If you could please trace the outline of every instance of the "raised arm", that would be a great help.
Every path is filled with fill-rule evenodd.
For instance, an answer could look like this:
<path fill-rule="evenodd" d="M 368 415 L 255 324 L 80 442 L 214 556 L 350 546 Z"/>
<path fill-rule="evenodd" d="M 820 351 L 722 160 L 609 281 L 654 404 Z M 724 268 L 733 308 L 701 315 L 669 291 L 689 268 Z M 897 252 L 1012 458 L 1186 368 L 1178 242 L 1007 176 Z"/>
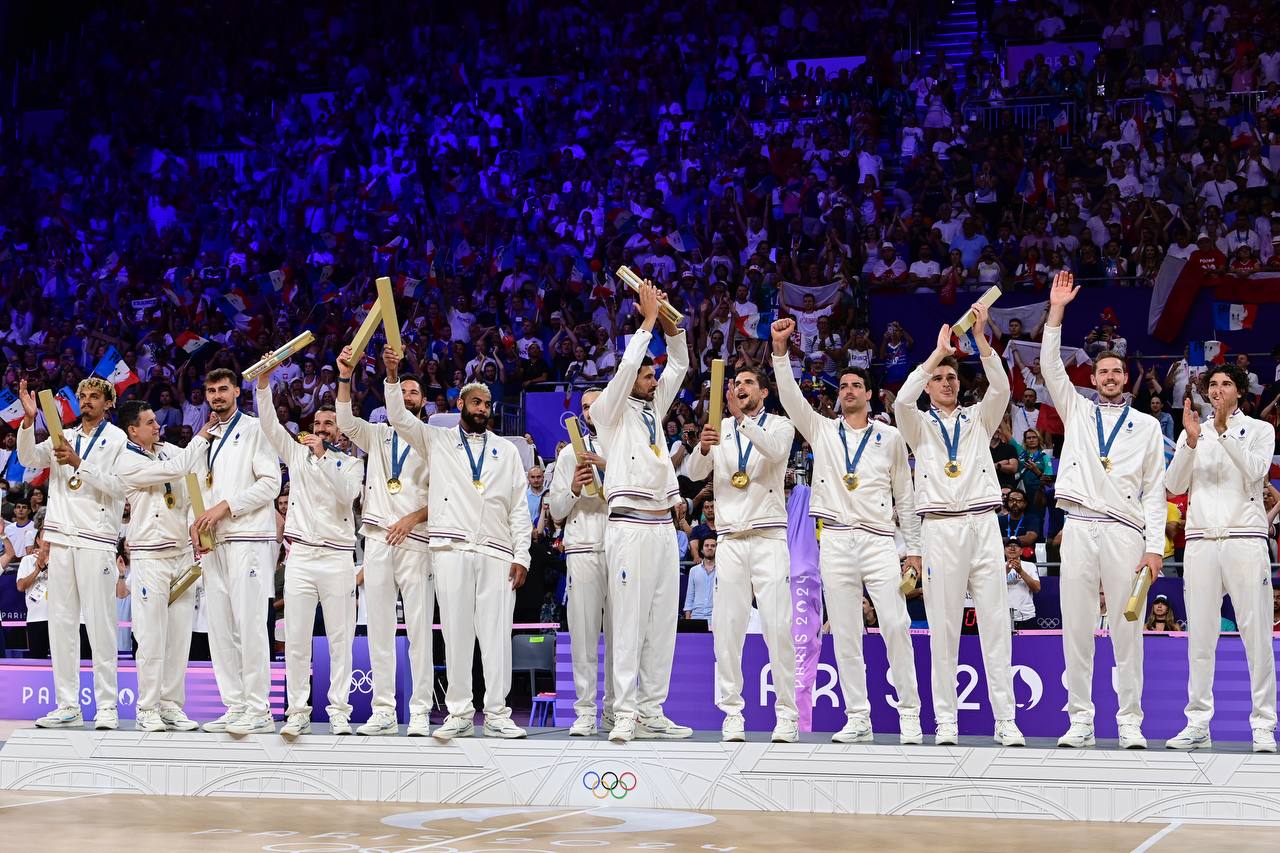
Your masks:
<path fill-rule="evenodd" d="M 1062 323 L 1067 305 L 1074 299 L 1080 288 L 1074 284 L 1074 275 L 1065 269 L 1056 274 L 1050 293 L 1049 312 L 1046 318 L 1041 351 L 1041 373 L 1054 404 L 1066 421 L 1080 397 L 1069 377 L 1061 356 Z"/>
<path fill-rule="evenodd" d="M 345 435 L 358 447 L 366 453 L 371 453 L 378 440 L 376 432 L 368 421 L 355 415 L 352 403 L 352 389 L 351 385 L 354 372 L 353 364 L 354 356 L 350 346 L 345 346 L 337 359 L 339 375 L 335 405 L 338 428 Z"/>
<path fill-rule="evenodd" d="M 430 460 L 430 451 L 434 431 L 408 411 L 404 403 L 403 395 L 398 376 L 398 367 L 400 358 L 392 347 L 384 347 L 383 358 L 387 373 L 384 383 L 384 399 L 389 423 L 399 436 L 425 460 Z"/>
<path fill-rule="evenodd" d="M 780 403 L 795 427 L 812 445 L 826 420 L 809 405 L 794 378 L 788 353 L 791 339 L 795 329 L 795 322 L 791 319 L 776 320 L 771 326 L 772 355 L 772 365 Z"/>
<path fill-rule="evenodd" d="M 974 337 L 978 343 L 980 358 L 988 383 L 988 388 L 978 406 L 979 415 L 984 426 L 988 433 L 994 433 L 1000 426 L 1008 413 L 1011 394 L 1009 379 L 1003 362 L 991 347 L 984 334 L 980 333 Z M 977 316 L 974 325 L 980 330 L 988 323 L 987 306 L 982 303 L 976 303 L 973 310 Z"/>
<path fill-rule="evenodd" d="M 951 325 L 944 324 L 939 331 L 935 348 L 927 360 L 909 373 L 893 402 L 893 410 L 896 424 L 909 444 L 917 448 L 925 439 L 925 423 L 923 414 L 916 404 L 933 372 L 945 357 L 953 355 L 955 351 L 951 344 Z"/>
<path fill-rule="evenodd" d="M 665 340 L 667 351 L 667 362 L 659 379 L 655 394 L 654 406 L 659 418 L 665 418 L 683 383 L 690 367 L 686 333 L 677 328 L 674 333 L 665 335 Z"/>
<path fill-rule="evenodd" d="M 19 460 L 26 468 L 42 469 L 51 467 L 54 463 L 51 438 L 36 444 L 34 428 L 37 409 L 36 395 L 28 390 L 26 380 L 20 380 L 19 396 L 24 412 L 24 416 L 17 437 L 17 451 Z"/>
<path fill-rule="evenodd" d="M 304 454 L 308 452 L 280 423 L 274 406 L 273 395 L 270 383 L 270 376 L 273 371 L 267 371 L 259 376 L 255 398 L 259 421 L 263 436 L 267 443 L 286 464 L 293 465 L 304 460 Z"/>

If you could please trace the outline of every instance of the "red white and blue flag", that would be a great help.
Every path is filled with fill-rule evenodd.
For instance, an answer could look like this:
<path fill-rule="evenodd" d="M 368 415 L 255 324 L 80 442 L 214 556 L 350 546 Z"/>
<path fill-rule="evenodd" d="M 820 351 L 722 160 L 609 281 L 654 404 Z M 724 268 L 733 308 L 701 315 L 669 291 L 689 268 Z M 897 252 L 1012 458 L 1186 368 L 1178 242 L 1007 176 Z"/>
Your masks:
<path fill-rule="evenodd" d="M 93 374 L 107 379 L 115 388 L 117 395 L 121 394 L 129 387 L 140 382 L 139 376 L 128 366 L 114 347 L 110 347 L 94 369 Z"/>

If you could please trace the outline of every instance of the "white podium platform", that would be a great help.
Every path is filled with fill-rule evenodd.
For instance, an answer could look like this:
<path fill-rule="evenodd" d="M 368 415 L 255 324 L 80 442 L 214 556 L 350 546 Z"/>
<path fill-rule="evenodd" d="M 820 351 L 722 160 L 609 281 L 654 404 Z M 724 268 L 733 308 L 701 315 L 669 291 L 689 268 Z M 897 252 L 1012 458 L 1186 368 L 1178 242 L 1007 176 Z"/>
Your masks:
<path fill-rule="evenodd" d="M 568 738 L 563 729 L 533 730 L 527 740 L 462 739 L 445 744 L 426 738 L 309 735 L 290 742 L 278 736 L 231 737 L 227 735 L 20 729 L 0 749 L 0 788 L 26 791 L 105 792 L 161 795 L 307 798 L 322 800 L 575 807 L 618 806 L 644 808 L 1056 819 L 1066 820 L 1231 823 L 1280 826 L 1280 756 L 1252 754 L 1244 744 L 1190 754 L 1169 751 L 1059 750 L 1048 741 L 1015 750 L 986 745 L 987 738 L 964 738 L 959 747 L 901 747 L 891 737 L 870 745 L 836 745 L 815 734 L 799 744 L 722 744 L 709 732 L 688 741 L 645 741 L 619 746 L 602 739 Z M 590 787 L 599 777 L 625 779 L 632 789 Z"/>

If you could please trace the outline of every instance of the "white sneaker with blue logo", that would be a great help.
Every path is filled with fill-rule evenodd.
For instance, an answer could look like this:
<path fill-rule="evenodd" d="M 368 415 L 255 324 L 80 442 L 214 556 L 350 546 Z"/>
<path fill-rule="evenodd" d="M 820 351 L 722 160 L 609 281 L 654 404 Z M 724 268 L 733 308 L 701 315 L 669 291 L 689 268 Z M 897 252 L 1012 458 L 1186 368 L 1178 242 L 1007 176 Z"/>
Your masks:
<path fill-rule="evenodd" d="M 114 730 L 118 728 L 119 722 L 118 712 L 116 707 L 98 708 L 93 722 L 95 730 Z"/>
<path fill-rule="evenodd" d="M 398 734 L 398 724 L 396 718 L 389 710 L 379 709 L 372 714 L 366 723 L 361 725 L 357 730 L 358 735 L 373 736 L 394 735 Z"/>
<path fill-rule="evenodd" d="M 1177 735 L 1166 741 L 1166 748 L 1185 751 L 1211 748 L 1212 744 L 1208 729 L 1200 726 L 1188 725 Z"/>
<path fill-rule="evenodd" d="M 227 731 L 229 726 L 237 722 L 243 713 L 240 709 L 229 709 L 220 716 L 203 724 L 201 728 L 204 732 L 213 733 L 223 733 Z"/>
<path fill-rule="evenodd" d="M 1254 753 L 1275 753 L 1277 749 L 1275 736 L 1273 730 L 1262 728 L 1254 728 L 1252 731 L 1252 745 Z"/>
<path fill-rule="evenodd" d="M 61 706 L 34 721 L 37 728 L 62 728 L 83 727 L 82 713 L 78 707 Z"/>
<path fill-rule="evenodd" d="M 406 733 L 408 737 L 424 737 L 430 735 L 430 722 L 429 715 L 424 713 L 411 714 Z"/>

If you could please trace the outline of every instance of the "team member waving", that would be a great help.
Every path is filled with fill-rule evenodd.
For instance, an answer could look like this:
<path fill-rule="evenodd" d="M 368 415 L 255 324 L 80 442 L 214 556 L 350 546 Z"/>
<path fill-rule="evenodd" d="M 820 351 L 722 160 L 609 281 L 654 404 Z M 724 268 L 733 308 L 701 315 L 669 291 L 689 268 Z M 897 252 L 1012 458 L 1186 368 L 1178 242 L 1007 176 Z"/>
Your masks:
<path fill-rule="evenodd" d="M 1064 310 L 1079 290 L 1068 271 L 1055 275 L 1043 338 L 1041 366 L 1045 384 L 1064 423 L 1065 441 L 1058 469 L 1057 500 L 1067 517 L 1062 534 L 1061 598 L 1069 725 L 1058 746 L 1080 748 L 1094 745 L 1094 708 L 1091 695 L 1095 627 L 1099 616 L 1099 583 L 1110 602 L 1127 601 L 1137 572 L 1146 570 L 1158 577 L 1162 564 L 1166 510 L 1163 440 L 1158 420 L 1132 409 L 1125 395 L 1128 379 L 1124 358 L 1106 350 L 1095 357 L 1092 380 L 1099 397 L 1097 404 L 1080 394 L 1070 380 L 1060 354 Z M 1119 747 L 1144 748 L 1141 700 L 1143 679 L 1142 614 L 1134 621 L 1112 619 L 1110 632 L 1117 668 Z"/>
<path fill-rule="evenodd" d="M 978 618 L 989 697 L 995 719 L 995 739 L 1004 746 L 1021 746 L 1026 742 L 1015 724 L 1011 664 L 1011 638 L 1005 569 L 995 509 L 1002 503 L 989 440 L 1007 412 L 1011 393 L 1003 365 L 982 333 L 975 336 L 989 388 L 977 406 L 960 407 L 958 365 L 952 351 L 950 326 L 942 326 L 931 358 L 910 373 L 893 405 L 897 424 L 915 455 L 916 512 L 922 516 L 921 533 L 924 569 L 923 588 L 930 632 L 931 675 L 937 744 L 956 744 L 958 735 L 956 678 L 959 638 L 966 590 L 972 594 Z M 987 306 L 980 302 L 973 305 L 974 329 L 982 330 L 987 324 Z M 924 413 L 916 405 L 921 392 L 927 392 L 932 406 Z"/>
<path fill-rule="evenodd" d="M 781 403 L 813 450 L 814 460 L 811 514 L 823 522 L 819 559 L 848 723 L 831 739 L 842 743 L 870 742 L 873 738 L 862 648 L 863 623 L 862 590 L 866 586 L 876 610 L 898 697 L 901 743 L 921 744 L 920 705 L 906 605 L 901 588 L 902 571 L 920 572 L 920 521 L 916 514 L 906 443 L 894 427 L 869 421 L 870 392 L 866 370 L 854 366 L 840 371 L 838 398 L 841 416 L 835 420 L 816 413 L 805 400 L 792 374 L 787 352 L 795 321 L 779 319 L 771 327 L 774 369 Z M 895 511 L 909 554 L 900 570 L 895 543 Z"/>

